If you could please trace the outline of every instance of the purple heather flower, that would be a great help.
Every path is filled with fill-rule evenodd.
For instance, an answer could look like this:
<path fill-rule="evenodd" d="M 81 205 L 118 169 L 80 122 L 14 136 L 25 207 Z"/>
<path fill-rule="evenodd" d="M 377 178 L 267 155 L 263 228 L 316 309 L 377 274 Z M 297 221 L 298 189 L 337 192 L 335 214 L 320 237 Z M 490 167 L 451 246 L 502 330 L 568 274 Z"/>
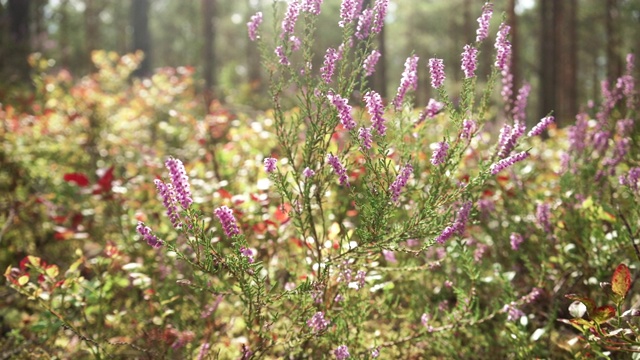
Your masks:
<path fill-rule="evenodd" d="M 163 245 L 163 241 L 159 239 L 155 236 L 150 228 L 146 226 L 145 225 L 144 223 L 140 221 L 137 226 L 136 229 L 137 231 L 147 243 L 149 245 L 154 248 L 158 248 L 162 246 Z"/>
<path fill-rule="evenodd" d="M 380 354 L 380 352 L 379 347 L 372 349 L 371 353 L 371 357 L 373 358 L 377 358 Z"/>
<path fill-rule="evenodd" d="M 299 38 L 293 35 L 292 34 L 289 38 L 289 41 L 291 45 L 291 49 L 292 51 L 296 51 L 300 49 L 301 45 L 301 42 Z"/>
<path fill-rule="evenodd" d="M 158 179 L 154 179 L 154 183 L 163 201 L 163 204 L 167 211 L 166 213 L 175 229 L 180 229 L 182 226 L 176 204 L 176 195 L 173 189 L 172 183 L 166 184 L 162 181 Z"/>
<path fill-rule="evenodd" d="M 504 23 L 502 23 L 499 28 L 498 33 L 496 38 L 495 47 L 497 51 L 495 65 L 500 71 L 504 70 L 508 63 L 508 61 L 511 55 L 511 44 L 507 37 L 510 29 L 510 26 Z"/>
<path fill-rule="evenodd" d="M 511 302 L 513 303 L 507 304 L 502 308 L 502 312 L 507 314 L 507 320 L 510 321 L 514 322 L 518 320 L 523 316 L 525 316 L 524 312 L 517 308 L 517 304 L 515 302 Z"/>
<path fill-rule="evenodd" d="M 426 328 L 428 332 L 432 332 L 433 330 L 433 328 L 429 323 L 431 319 L 431 317 L 429 314 L 423 313 L 421 316 L 421 324 Z"/>
<path fill-rule="evenodd" d="M 525 159 L 529 156 L 529 152 L 520 152 L 503 159 L 492 165 L 491 164 L 490 171 L 493 176 L 497 174 L 501 171 L 511 166 L 517 162 L 521 161 Z"/>
<path fill-rule="evenodd" d="M 483 7 L 481 16 L 477 20 L 479 27 L 476 32 L 477 36 L 476 38 L 476 42 L 480 42 L 485 39 L 488 35 L 489 24 L 493 13 L 493 3 L 486 2 Z"/>
<path fill-rule="evenodd" d="M 394 252 L 389 250 L 384 249 L 383 248 L 382 253 L 385 259 L 388 263 L 397 263 L 397 260 L 395 256 Z"/>
<path fill-rule="evenodd" d="M 237 225 L 236 220 L 231 209 L 226 206 L 222 206 L 215 209 L 214 212 L 217 217 L 222 225 L 223 229 L 225 233 L 228 237 L 232 237 L 239 234 L 239 229 Z"/>
<path fill-rule="evenodd" d="M 365 283 L 365 278 L 366 272 L 362 270 L 359 270 L 356 274 L 355 278 L 356 284 L 356 290 L 362 289 L 364 287 Z"/>
<path fill-rule="evenodd" d="M 366 103 L 366 108 L 371 117 L 372 125 L 373 128 L 379 135 L 384 136 L 386 132 L 385 119 L 383 118 L 384 112 L 384 108 L 381 97 L 379 94 L 372 90 L 364 94 L 364 99 Z"/>
<path fill-rule="evenodd" d="M 206 342 L 201 346 L 197 359 L 198 360 L 203 360 L 208 352 L 210 348 L 210 344 Z"/>
<path fill-rule="evenodd" d="M 348 347 L 345 345 L 341 345 L 333 351 L 336 358 L 336 360 L 342 360 L 346 359 L 350 357 L 350 355 L 348 351 Z"/>
<path fill-rule="evenodd" d="M 471 78 L 475 77 L 475 73 L 477 64 L 477 60 L 478 50 L 470 45 L 464 45 L 464 51 L 462 54 L 462 59 L 461 68 L 465 74 L 465 78 Z"/>
<path fill-rule="evenodd" d="M 285 66 L 289 66 L 290 64 L 290 62 L 288 58 L 285 53 L 283 46 L 280 45 L 275 48 L 275 53 L 278 57 L 279 59 L 279 63 Z"/>
<path fill-rule="evenodd" d="M 430 71 L 431 79 L 431 83 L 432 87 L 436 89 L 441 87 L 445 79 L 444 64 L 443 59 L 430 58 L 428 64 Z"/>
<path fill-rule="evenodd" d="M 303 0 L 301 5 L 301 9 L 303 12 L 307 12 L 315 15 L 319 15 L 321 11 L 320 9 L 321 3 L 322 5 L 323 0 Z"/>
<path fill-rule="evenodd" d="M 390 185 L 389 190 L 391 193 L 391 199 L 393 203 L 397 203 L 402 189 L 406 186 L 409 178 L 413 172 L 413 168 L 412 165 L 407 163 L 400 171 L 396 178 L 394 182 Z"/>
<path fill-rule="evenodd" d="M 621 185 L 625 185 L 627 186 L 634 191 L 638 192 L 639 188 L 638 180 L 640 180 L 640 167 L 636 167 L 629 169 L 629 170 L 626 176 L 622 174 L 619 178 L 619 181 Z"/>
<path fill-rule="evenodd" d="M 530 137 L 536 136 L 541 134 L 549 125 L 555 121 L 555 118 L 552 116 L 548 116 L 540 120 L 538 124 L 533 127 L 529 132 L 527 136 Z"/>
<path fill-rule="evenodd" d="M 505 104 L 505 112 L 509 112 L 511 107 L 512 101 L 511 96 L 512 98 L 514 83 L 513 85 L 514 78 L 510 68 L 511 64 L 511 59 L 509 58 L 506 62 L 504 69 L 501 72 L 502 79 L 501 80 L 502 87 L 501 91 L 501 95 Z"/>
<path fill-rule="evenodd" d="M 332 81 L 332 77 L 334 73 L 335 69 L 336 62 L 341 59 L 341 52 L 339 52 L 333 48 L 328 48 L 325 54 L 323 66 L 320 70 L 322 79 L 328 84 Z"/>
<path fill-rule="evenodd" d="M 361 0 L 343 0 L 341 4 L 340 13 L 340 18 L 339 27 L 343 27 L 350 23 L 355 19 L 357 15 L 358 5 Z"/>
<path fill-rule="evenodd" d="M 423 114 L 421 114 L 421 119 L 422 117 L 427 118 L 425 117 L 431 118 L 435 117 L 444 107 L 444 103 L 436 101 L 435 99 L 431 98 L 428 103 L 425 109 Z"/>
<path fill-rule="evenodd" d="M 251 16 L 250 20 L 247 24 L 249 37 L 251 41 L 254 41 L 260 37 L 257 34 L 257 30 L 259 26 L 262 22 L 263 21 L 263 17 L 262 12 L 257 12 L 255 15 Z"/>
<path fill-rule="evenodd" d="M 338 293 L 334 298 L 334 302 L 338 303 L 343 301 L 344 300 L 344 296 L 342 294 Z"/>
<path fill-rule="evenodd" d="M 512 249 L 516 251 L 519 250 L 520 245 L 524 242 L 523 236 L 515 232 L 510 235 L 510 244 Z"/>
<path fill-rule="evenodd" d="M 477 127 L 476 122 L 470 119 L 465 119 L 463 122 L 461 131 L 460 135 L 460 139 L 461 138 L 471 139 L 473 133 L 476 131 Z"/>
<path fill-rule="evenodd" d="M 586 141 L 588 125 L 588 115 L 585 113 L 581 113 L 576 116 L 576 122 L 574 126 L 569 127 L 568 132 L 569 145 L 570 145 L 569 149 L 578 153 L 582 152 L 586 146 Z"/>
<path fill-rule="evenodd" d="M 304 177 L 309 178 L 315 175 L 315 171 L 311 169 L 308 167 L 307 167 L 302 171 Z"/>
<path fill-rule="evenodd" d="M 377 34 L 381 32 L 383 26 L 389 3 L 389 0 L 376 0 L 373 9 L 375 14 L 374 16 L 373 23 L 371 31 L 372 33 Z"/>
<path fill-rule="evenodd" d="M 482 243 L 478 243 L 475 250 L 474 251 L 473 257 L 475 262 L 480 262 L 484 256 L 487 250 L 488 250 L 488 246 L 487 245 Z"/>
<path fill-rule="evenodd" d="M 319 311 L 312 316 L 312 318 L 307 321 L 307 325 L 311 328 L 314 333 L 318 333 L 325 330 L 330 323 L 329 321 L 325 319 L 324 314 L 324 312 Z"/>
<path fill-rule="evenodd" d="M 339 181 L 340 185 L 346 185 L 348 188 L 350 185 L 348 179 L 348 174 L 347 176 L 346 170 L 340 161 L 337 157 L 331 154 L 330 153 L 327 157 L 327 161 L 332 167 L 334 171 L 339 177 Z"/>
<path fill-rule="evenodd" d="M 456 229 L 457 230 L 455 226 L 447 226 L 442 232 L 436 239 L 437 244 L 443 244 L 456 233 Z"/>
<path fill-rule="evenodd" d="M 443 141 L 436 144 L 436 147 L 432 154 L 431 160 L 430 160 L 432 165 L 437 166 L 445 162 L 447 155 L 448 150 L 449 148 L 449 144 L 445 141 Z"/>
<path fill-rule="evenodd" d="M 633 130 L 634 124 L 634 120 L 632 119 L 626 118 L 628 119 L 621 119 L 617 121 L 616 126 L 616 130 L 617 134 L 621 137 L 626 137 L 630 135 Z"/>
<path fill-rule="evenodd" d="M 370 128 L 366 127 L 361 127 L 358 132 L 358 137 L 362 142 L 362 148 L 366 150 L 370 149 L 372 145 L 372 136 Z"/>
<path fill-rule="evenodd" d="M 241 255 L 247 258 L 248 263 L 252 263 L 254 262 L 253 251 L 250 249 L 243 246 L 241 247 L 240 247 L 239 251 Z"/>
<path fill-rule="evenodd" d="M 519 89 L 513 109 L 512 113 L 514 122 L 519 122 L 523 123 L 525 122 L 527 102 L 528 98 L 531 88 L 530 84 L 525 82 L 521 88 Z"/>
<path fill-rule="evenodd" d="M 601 154 L 605 153 L 608 147 L 611 134 L 610 132 L 605 130 L 603 130 L 596 132 L 593 136 L 593 148 Z"/>
<path fill-rule="evenodd" d="M 466 201 L 460 208 L 457 214 L 456 219 L 453 225 L 456 231 L 461 236 L 466 227 L 470 213 L 473 203 L 470 201 Z"/>
<path fill-rule="evenodd" d="M 614 147 L 612 156 L 604 159 L 602 163 L 605 168 L 607 168 L 608 172 L 612 175 L 615 171 L 615 166 L 621 163 L 628 151 L 630 146 L 630 138 L 623 138 L 616 142 Z"/>
<path fill-rule="evenodd" d="M 294 33 L 294 29 L 301 9 L 300 2 L 296 0 L 289 4 L 284 17 L 281 24 L 282 30 L 281 38 L 285 38 L 286 35 Z"/>
<path fill-rule="evenodd" d="M 552 226 L 550 220 L 551 211 L 550 210 L 550 205 L 545 203 L 541 203 L 537 205 L 536 212 L 536 219 L 538 223 L 543 230 L 549 234 L 552 230 Z"/>
<path fill-rule="evenodd" d="M 191 197 L 190 185 L 189 184 L 189 179 L 183 164 L 180 160 L 171 157 L 166 160 L 165 165 L 169 171 L 173 186 L 176 193 L 176 197 L 178 201 L 184 209 L 188 209 L 193 201 Z"/>
<path fill-rule="evenodd" d="M 373 74 L 375 70 L 375 67 L 381 55 L 380 52 L 374 49 L 367 57 L 364 61 L 363 66 L 365 70 L 365 76 L 369 76 Z"/>
<path fill-rule="evenodd" d="M 503 128 L 501 129 L 498 143 L 499 147 L 498 156 L 503 159 L 507 157 L 512 151 L 514 149 L 518 139 L 525 133 L 526 127 L 523 122 L 515 121 L 513 127 L 505 124 Z"/>
<path fill-rule="evenodd" d="M 366 39 L 369 35 L 371 29 L 371 25 L 373 18 L 374 13 L 372 9 L 366 9 L 359 15 L 358 22 L 355 35 L 358 39 L 362 40 Z"/>
<path fill-rule="evenodd" d="M 419 57 L 415 55 L 413 55 L 406 59 L 404 66 L 405 68 L 402 74 L 401 82 L 398 88 L 396 96 L 393 101 L 393 104 L 397 112 L 401 109 L 403 101 L 407 91 L 411 88 L 412 90 L 416 90 L 418 78 L 417 77 L 417 68 Z"/>
<path fill-rule="evenodd" d="M 335 106 L 338 111 L 338 116 L 342 124 L 347 130 L 351 130 L 355 128 L 356 124 L 352 117 L 351 113 L 352 107 L 348 103 L 348 99 L 344 99 L 338 94 L 334 94 L 330 92 L 327 96 L 328 100 Z"/>
<path fill-rule="evenodd" d="M 276 169 L 276 167 L 277 159 L 269 157 L 267 158 L 265 158 L 263 162 L 264 164 L 264 168 L 267 173 L 273 173 Z"/>

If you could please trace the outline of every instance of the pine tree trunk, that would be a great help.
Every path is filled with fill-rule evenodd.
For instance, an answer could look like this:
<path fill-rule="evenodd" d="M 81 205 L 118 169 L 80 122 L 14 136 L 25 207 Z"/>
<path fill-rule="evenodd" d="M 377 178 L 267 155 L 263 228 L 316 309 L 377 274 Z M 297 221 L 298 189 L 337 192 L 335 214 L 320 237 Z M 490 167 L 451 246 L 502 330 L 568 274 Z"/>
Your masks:
<path fill-rule="evenodd" d="M 132 0 L 132 6 L 131 17 L 133 32 L 133 50 L 136 51 L 141 50 L 144 54 L 144 59 L 138 68 L 134 73 L 134 76 L 143 77 L 151 75 L 151 43 L 149 27 L 149 0 Z"/>
<path fill-rule="evenodd" d="M 214 30 L 213 25 L 214 5 L 214 0 L 202 0 L 203 26 L 203 75 L 205 83 L 204 95 L 207 108 L 214 97 L 214 71 L 213 71 L 215 63 L 214 52 Z"/>

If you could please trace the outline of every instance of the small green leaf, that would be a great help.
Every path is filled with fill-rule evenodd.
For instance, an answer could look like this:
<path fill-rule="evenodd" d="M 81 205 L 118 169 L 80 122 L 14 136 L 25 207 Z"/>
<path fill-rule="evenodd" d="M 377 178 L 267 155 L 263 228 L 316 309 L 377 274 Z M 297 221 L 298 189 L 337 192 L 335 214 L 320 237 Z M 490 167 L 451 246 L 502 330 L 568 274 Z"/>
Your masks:
<path fill-rule="evenodd" d="M 610 305 L 606 305 L 596 308 L 592 316 L 591 317 L 596 323 L 600 324 L 605 322 L 614 317 L 616 313 L 616 311 L 614 307 Z"/>
<path fill-rule="evenodd" d="M 616 269 L 613 274 L 611 283 L 613 293 L 619 295 L 623 300 L 631 287 L 631 277 L 629 269 L 625 264 L 620 264 Z"/>

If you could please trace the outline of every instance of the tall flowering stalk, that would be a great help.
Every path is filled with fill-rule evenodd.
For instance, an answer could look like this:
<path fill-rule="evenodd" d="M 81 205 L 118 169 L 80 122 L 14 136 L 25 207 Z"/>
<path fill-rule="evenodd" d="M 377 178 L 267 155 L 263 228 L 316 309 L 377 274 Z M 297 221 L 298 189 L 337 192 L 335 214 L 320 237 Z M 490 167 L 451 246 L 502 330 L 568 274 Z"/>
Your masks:
<path fill-rule="evenodd" d="M 497 52 L 496 58 L 495 65 L 500 71 L 504 70 L 507 65 L 511 55 L 511 44 L 508 39 L 508 35 L 510 30 L 510 26 L 504 23 L 502 23 L 499 28 L 495 44 L 495 48 Z"/>
<path fill-rule="evenodd" d="M 327 161 L 332 167 L 334 171 L 339 177 L 339 181 L 340 185 L 346 185 L 348 188 L 350 185 L 348 179 L 348 174 L 347 176 L 346 170 L 340 161 L 337 157 L 331 154 L 330 153 L 327 157 Z"/>
<path fill-rule="evenodd" d="M 412 57 L 407 58 L 405 62 L 400 85 L 398 88 L 397 93 L 393 101 L 393 104 L 397 112 L 401 109 L 403 101 L 407 91 L 412 90 L 416 90 L 417 86 L 418 77 L 417 76 L 417 69 L 419 57 L 415 55 L 410 56 Z"/>
<path fill-rule="evenodd" d="M 215 209 L 214 212 L 221 224 L 225 233 L 228 237 L 232 237 L 239 234 L 240 232 L 236 222 L 236 220 L 231 209 L 226 206 L 222 206 Z"/>
<path fill-rule="evenodd" d="M 259 27 L 263 20 L 263 17 L 262 12 L 257 12 L 256 14 L 251 17 L 249 22 L 247 23 L 249 38 L 252 42 L 259 38 L 257 31 L 258 27 Z"/>
<path fill-rule="evenodd" d="M 462 59 L 461 68 L 465 74 L 465 78 L 471 78 L 475 77 L 475 73 L 477 64 L 477 60 L 478 50 L 470 45 L 465 45 L 464 50 L 462 54 Z"/>
<path fill-rule="evenodd" d="M 433 58 L 428 61 L 430 71 L 431 79 L 431 83 L 432 87 L 436 89 L 440 88 L 443 84 L 445 79 L 444 64 L 443 59 Z"/>
<path fill-rule="evenodd" d="M 364 61 L 363 66 L 363 67 L 365 71 L 365 75 L 368 76 L 372 75 L 375 71 L 375 67 L 381 55 L 380 52 L 374 49 L 367 57 Z"/>
<path fill-rule="evenodd" d="M 401 170 L 397 176 L 394 182 L 390 185 L 389 190 L 391 193 L 391 199 L 393 203 L 397 203 L 402 189 L 406 186 L 409 178 L 413 172 L 413 168 L 410 164 L 406 164 Z"/>
<path fill-rule="evenodd" d="M 385 119 L 383 118 L 384 112 L 384 107 L 381 98 L 379 94 L 372 90 L 364 94 L 364 99 L 366 103 L 366 107 L 367 111 L 371 117 L 372 127 L 379 135 L 384 136 L 386 132 Z"/>
<path fill-rule="evenodd" d="M 436 147 L 432 154 L 431 160 L 431 164 L 435 166 L 437 166 L 445 162 L 449 148 L 449 144 L 445 141 L 443 141 L 436 144 Z"/>
<path fill-rule="evenodd" d="M 348 104 L 348 100 L 341 97 L 339 94 L 329 93 L 327 96 L 328 100 L 334 105 L 338 112 L 338 116 L 342 125 L 343 125 L 345 129 L 350 130 L 354 129 L 356 127 L 356 123 L 351 115 L 352 107 Z"/>
<path fill-rule="evenodd" d="M 324 60 L 324 66 L 320 69 L 322 78 L 327 84 L 331 83 L 332 79 L 335 69 L 336 62 L 341 59 L 341 53 L 333 48 L 328 48 L 325 55 Z"/>
<path fill-rule="evenodd" d="M 190 189 L 189 181 L 183 162 L 177 159 L 171 157 L 166 160 L 165 164 L 169 172 L 176 195 L 178 201 L 184 209 L 188 209 L 193 202 Z"/>
<path fill-rule="evenodd" d="M 154 182 L 163 202 L 163 204 L 167 211 L 166 213 L 170 220 L 174 228 L 179 229 L 182 227 L 176 204 L 176 195 L 172 184 L 166 184 L 162 181 L 158 179 L 155 179 Z"/>
<path fill-rule="evenodd" d="M 494 164 L 490 166 L 490 171 L 492 175 L 496 175 L 503 170 L 511 166 L 517 162 L 521 161 L 525 159 L 529 156 L 529 152 L 520 152 L 501 160 Z"/>
<path fill-rule="evenodd" d="M 282 29 L 281 38 L 285 39 L 288 35 L 292 35 L 294 32 L 295 26 L 301 9 L 300 2 L 296 0 L 290 2 L 286 11 L 284 19 L 282 21 L 281 27 Z"/>
<path fill-rule="evenodd" d="M 156 235 L 154 235 L 151 229 L 142 222 L 138 222 L 138 224 L 136 228 L 137 231 L 147 243 L 149 245 L 154 248 L 158 248 L 162 246 L 163 245 L 163 241 L 159 239 Z"/>
<path fill-rule="evenodd" d="M 373 9 L 375 14 L 373 19 L 373 23 L 372 27 L 371 32 L 378 35 L 381 31 L 384 24 L 384 20 L 388 9 L 389 0 L 376 0 Z"/>
<path fill-rule="evenodd" d="M 487 38 L 490 22 L 493 12 L 493 4 L 488 2 L 483 5 L 481 16 L 477 20 L 479 27 L 476 32 L 477 36 L 476 37 L 476 42 L 480 42 Z"/>

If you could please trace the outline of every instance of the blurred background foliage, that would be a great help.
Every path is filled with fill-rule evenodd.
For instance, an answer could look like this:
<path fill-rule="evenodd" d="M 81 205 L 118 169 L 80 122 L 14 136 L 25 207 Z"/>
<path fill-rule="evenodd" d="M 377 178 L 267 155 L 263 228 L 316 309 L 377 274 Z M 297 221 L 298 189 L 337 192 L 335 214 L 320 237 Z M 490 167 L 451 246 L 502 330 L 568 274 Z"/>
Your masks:
<path fill-rule="evenodd" d="M 142 0 L 0 0 L 0 101 L 14 85 L 29 84 L 28 53 L 39 52 L 44 58 L 53 59 L 55 68 L 66 69 L 73 75 L 85 75 L 92 71 L 91 50 L 102 49 L 123 54 L 142 49 L 146 57 L 136 75 L 149 75 L 155 67 L 192 66 L 196 71 L 197 87 L 209 102 L 215 98 L 222 102 L 264 109 L 270 107 L 264 92 L 267 73 L 260 66 L 259 53 L 246 36 L 246 23 L 257 10 L 264 12 L 263 38 L 272 39 L 272 5 L 283 12 L 287 1 L 255 0 L 238 1 L 204 0 L 197 1 Z M 512 27 L 514 87 L 519 88 L 524 80 L 531 82 L 530 123 L 554 110 L 561 125 L 571 124 L 580 104 L 597 97 L 602 78 L 616 79 L 623 73 L 625 55 L 638 49 L 640 42 L 640 0 L 494 0 L 496 16 L 491 24 L 496 27 L 502 13 Z M 445 60 L 449 80 L 452 84 L 461 77 L 459 59 L 463 44 L 472 42 L 478 14 L 485 0 L 392 0 L 386 28 L 379 44 L 384 54 L 372 86 L 387 97 L 395 91 L 405 58 L 413 51 L 423 59 L 437 56 Z M 325 1 L 318 25 L 322 34 L 315 43 L 315 69 L 320 66 L 325 49 L 340 43 L 340 32 L 335 23 L 340 1 Z M 431 95 L 427 77 L 423 76 L 417 94 L 417 105 L 424 105 Z M 486 78 L 490 62 L 484 60 L 479 79 Z M 481 50 L 487 60 L 491 55 L 491 43 L 487 42 Z M 426 63 L 419 68 L 426 74 Z"/>

